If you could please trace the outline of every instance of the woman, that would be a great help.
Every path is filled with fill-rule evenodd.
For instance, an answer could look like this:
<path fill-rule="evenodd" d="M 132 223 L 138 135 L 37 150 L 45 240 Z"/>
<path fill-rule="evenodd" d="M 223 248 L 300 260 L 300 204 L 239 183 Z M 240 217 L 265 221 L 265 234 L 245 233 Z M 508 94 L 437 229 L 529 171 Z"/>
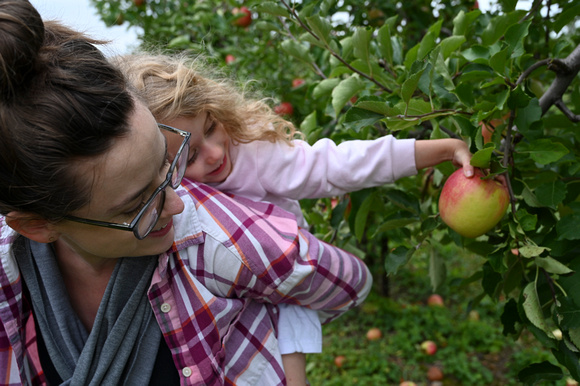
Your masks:
<path fill-rule="evenodd" d="M 272 205 L 234 199 L 214 190 L 185 180 L 179 187 L 188 158 L 188 133 L 157 124 L 150 113 L 128 88 L 121 74 L 110 65 L 89 38 L 54 23 L 44 24 L 35 9 L 25 0 L 0 0 L 0 137 L 0 384 L 198 384 L 276 385 L 285 383 L 276 337 L 278 303 L 296 304 L 319 310 L 320 319 L 328 322 L 364 299 L 371 285 L 368 269 L 352 255 L 323 243 L 298 228 L 294 217 Z M 180 152 L 170 164 L 167 160 L 167 146 L 161 130 L 181 138 Z"/>

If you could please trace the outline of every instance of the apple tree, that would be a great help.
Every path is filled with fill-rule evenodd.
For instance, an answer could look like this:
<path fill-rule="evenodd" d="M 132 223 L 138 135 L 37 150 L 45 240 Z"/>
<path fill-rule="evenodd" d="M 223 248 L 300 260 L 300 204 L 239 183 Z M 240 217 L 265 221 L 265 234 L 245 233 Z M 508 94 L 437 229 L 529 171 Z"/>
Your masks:
<path fill-rule="evenodd" d="M 481 295 L 472 302 L 488 297 L 505 305 L 501 318 L 504 334 L 515 339 L 527 328 L 573 378 L 580 381 L 580 252 L 577 242 L 580 238 L 580 123 L 580 33 L 576 32 L 580 17 L 580 4 L 566 0 L 533 1 L 499 0 L 486 10 L 480 10 L 476 1 L 421 0 L 395 1 L 322 0 L 293 2 L 289 0 L 252 1 L 180 0 L 92 0 L 103 19 L 111 25 L 120 21 L 140 28 L 144 48 L 156 47 L 204 54 L 242 79 L 256 79 L 265 96 L 292 104 L 292 118 L 310 142 L 326 136 L 338 142 L 354 139 L 370 139 L 389 134 L 402 138 L 460 138 L 468 143 L 473 154 L 472 164 L 486 171 L 486 179 L 504 175 L 511 196 L 508 212 L 494 229 L 475 239 L 464 238 L 447 227 L 439 218 L 437 200 L 443 184 L 454 168 L 446 163 L 386 186 L 355 192 L 335 199 L 303 200 L 304 214 L 318 236 L 363 256 L 376 273 L 380 284 L 419 254 L 428 256 L 432 286 L 436 288 L 445 285 L 445 258 L 436 247 L 451 243 L 484 257 L 486 262 L 463 283 L 481 282 Z M 557 380 L 563 376 L 562 368 L 544 361 L 521 370 L 520 381 L 530 384 L 542 379 Z M 252 22 L 243 28 L 237 22 L 242 4 L 252 11 Z M 225 65 L 226 55 L 233 55 L 236 59 Z"/>

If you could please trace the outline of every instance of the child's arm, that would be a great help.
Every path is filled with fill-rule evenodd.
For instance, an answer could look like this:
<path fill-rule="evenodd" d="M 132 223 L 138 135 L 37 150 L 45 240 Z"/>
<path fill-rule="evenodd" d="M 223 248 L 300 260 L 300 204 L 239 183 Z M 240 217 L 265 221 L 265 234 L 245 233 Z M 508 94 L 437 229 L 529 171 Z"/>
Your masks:
<path fill-rule="evenodd" d="M 464 175 L 470 178 L 474 173 L 474 167 L 470 165 L 471 154 L 466 143 L 463 140 L 447 138 L 449 139 L 427 140 L 419 140 L 415 141 L 415 160 L 417 170 L 437 165 L 446 161 L 451 161 L 457 167 L 463 167 Z"/>

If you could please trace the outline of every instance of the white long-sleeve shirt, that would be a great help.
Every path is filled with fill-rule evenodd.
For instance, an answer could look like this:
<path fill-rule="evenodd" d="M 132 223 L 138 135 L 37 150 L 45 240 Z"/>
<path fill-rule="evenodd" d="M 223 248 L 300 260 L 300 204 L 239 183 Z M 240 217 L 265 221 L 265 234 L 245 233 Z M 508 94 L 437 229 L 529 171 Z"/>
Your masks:
<path fill-rule="evenodd" d="M 230 155 L 233 166 L 232 172 L 224 182 L 211 185 L 219 190 L 246 197 L 256 201 L 265 201 L 273 203 L 295 214 L 301 226 L 306 226 L 298 200 L 306 198 L 319 198 L 336 196 L 350 192 L 391 183 L 402 177 L 414 175 L 417 171 L 415 162 L 414 139 L 397 139 L 389 135 L 375 140 L 350 140 L 337 145 L 330 139 L 321 139 L 311 146 L 306 141 L 294 140 L 294 147 L 282 142 L 255 141 L 230 147 Z"/>

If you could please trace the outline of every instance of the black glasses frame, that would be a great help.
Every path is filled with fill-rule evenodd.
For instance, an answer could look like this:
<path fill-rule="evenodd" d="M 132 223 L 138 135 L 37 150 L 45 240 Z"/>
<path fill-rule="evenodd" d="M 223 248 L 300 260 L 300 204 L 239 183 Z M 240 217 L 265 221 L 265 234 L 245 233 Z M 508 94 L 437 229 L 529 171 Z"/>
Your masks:
<path fill-rule="evenodd" d="M 146 238 L 155 226 L 159 218 L 161 210 L 157 212 L 157 217 L 152 225 L 143 235 L 139 233 L 139 223 L 159 194 L 163 194 L 161 201 L 161 209 L 163 208 L 165 199 L 165 189 L 169 186 L 174 189 L 179 186 L 183 178 L 185 171 L 185 166 L 183 169 L 183 173 L 175 184 L 170 184 L 175 170 L 179 171 L 177 163 L 181 158 L 183 152 L 185 151 L 185 162 L 187 162 L 189 150 L 189 144 L 191 133 L 166 125 L 158 123 L 158 128 L 183 136 L 183 141 L 170 166 L 165 180 L 155 191 L 143 206 L 139 212 L 131 222 L 122 224 L 88 219 L 78 217 L 70 215 L 65 216 L 64 218 L 71 221 L 85 224 L 133 232 L 136 238 L 140 240 Z"/>

